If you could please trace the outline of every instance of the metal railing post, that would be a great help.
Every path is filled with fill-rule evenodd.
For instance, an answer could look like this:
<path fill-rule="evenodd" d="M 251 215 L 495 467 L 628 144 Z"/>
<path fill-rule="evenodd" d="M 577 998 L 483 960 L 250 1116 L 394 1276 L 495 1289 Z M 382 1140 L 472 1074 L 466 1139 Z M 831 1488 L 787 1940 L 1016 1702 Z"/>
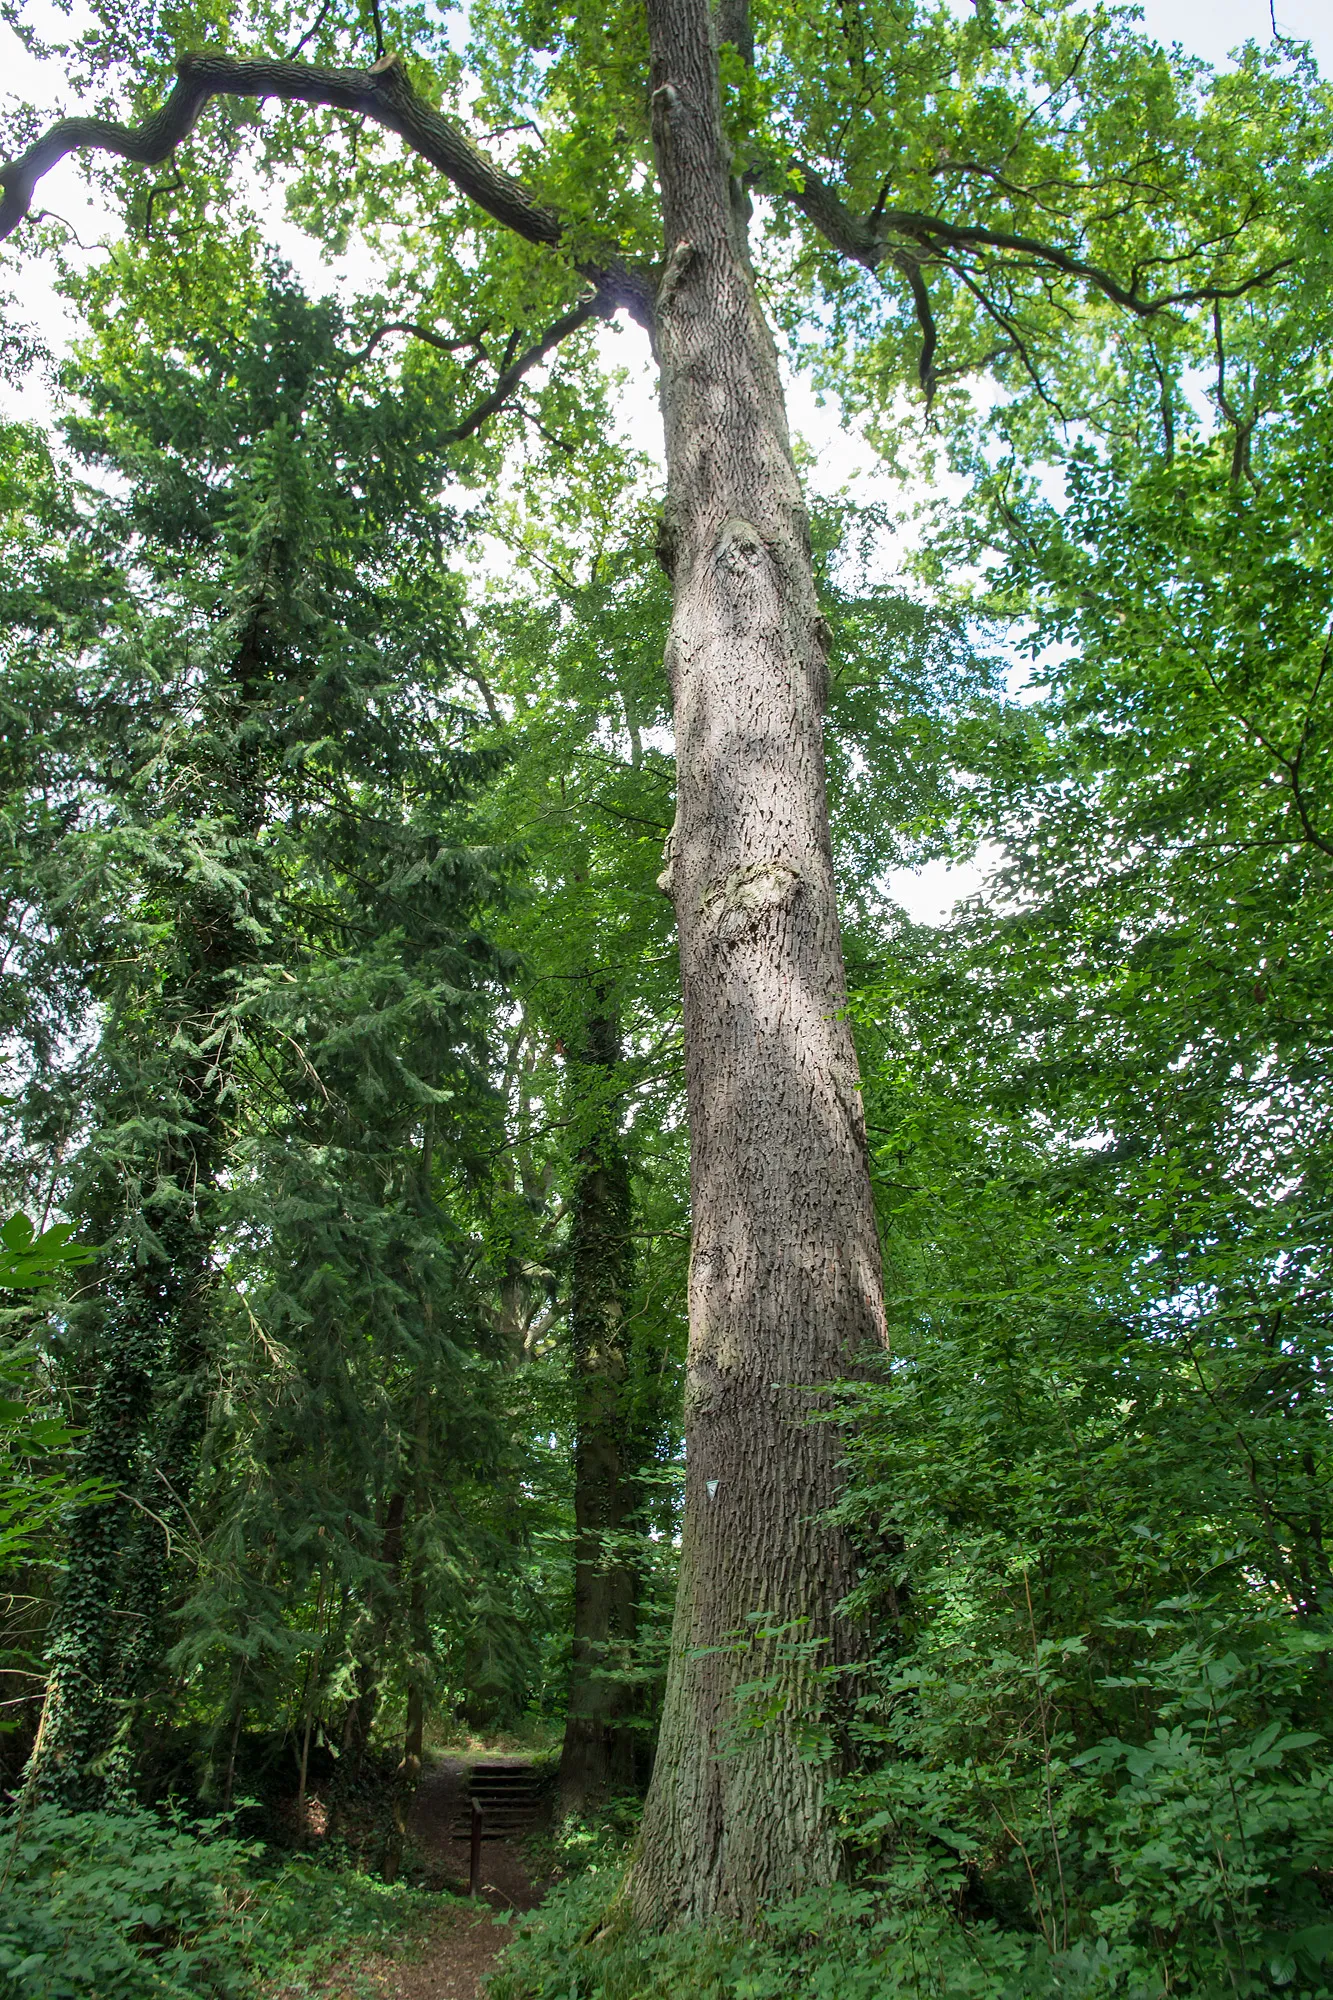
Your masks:
<path fill-rule="evenodd" d="M 471 1805 L 470 1866 L 469 1894 L 474 1898 L 479 1896 L 480 1890 L 482 1827 L 483 1817 L 479 1804 L 473 1799 Z"/>

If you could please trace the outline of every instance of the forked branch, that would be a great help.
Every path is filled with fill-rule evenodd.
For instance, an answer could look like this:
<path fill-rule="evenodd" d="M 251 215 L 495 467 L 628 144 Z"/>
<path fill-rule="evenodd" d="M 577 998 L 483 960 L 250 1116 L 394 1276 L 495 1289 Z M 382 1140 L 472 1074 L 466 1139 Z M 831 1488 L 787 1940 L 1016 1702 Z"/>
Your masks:
<path fill-rule="evenodd" d="M 594 318 L 609 319 L 616 311 L 617 299 L 610 292 L 596 291 L 552 323 L 530 346 L 513 357 L 521 336 L 516 332 L 511 336 L 500 372 L 493 389 L 475 405 L 468 416 L 442 433 L 443 443 L 460 442 L 472 436 L 492 417 L 509 403 L 522 380 L 564 340 Z M 345 368 L 349 371 L 369 358 L 381 341 L 392 333 L 404 333 L 448 354 L 470 349 L 486 360 L 482 328 L 451 338 L 413 321 L 391 321 L 378 327 L 364 346 L 346 359 Z"/>
<path fill-rule="evenodd" d="M 1121 283 L 1112 273 L 1055 244 L 1022 234 L 957 223 L 921 212 L 878 205 L 870 218 L 857 216 L 815 170 L 798 161 L 778 192 L 800 209 L 838 253 L 874 271 L 887 261 L 896 261 L 894 239 L 949 265 L 958 253 L 1000 251 L 1079 280 L 1135 316 L 1147 320 L 1172 309 L 1240 297 L 1265 284 L 1297 262 L 1294 256 L 1277 260 L 1228 285 L 1215 284 L 1150 295 Z"/>
<path fill-rule="evenodd" d="M 502 372 L 491 392 L 477 404 L 465 419 L 444 433 L 443 443 L 460 442 L 474 435 L 488 420 L 505 406 L 525 376 L 542 361 L 559 343 L 594 318 L 609 318 L 616 308 L 616 299 L 598 292 L 591 298 L 580 303 L 556 321 Z"/>

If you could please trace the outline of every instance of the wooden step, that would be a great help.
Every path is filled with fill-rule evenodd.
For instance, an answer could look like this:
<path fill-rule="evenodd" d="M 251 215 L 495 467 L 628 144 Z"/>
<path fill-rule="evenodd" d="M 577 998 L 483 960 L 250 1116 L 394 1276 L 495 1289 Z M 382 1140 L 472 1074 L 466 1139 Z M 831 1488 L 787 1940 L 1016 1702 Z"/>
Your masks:
<path fill-rule="evenodd" d="M 472 1835 L 474 1805 L 481 1814 L 480 1839 L 490 1841 L 517 1838 L 531 1831 L 539 1813 L 543 1789 L 541 1777 L 532 1764 L 508 1763 L 504 1764 L 480 1764 L 472 1767 L 468 1775 L 468 1798 L 451 1828 L 452 1838 L 467 1839 Z"/>

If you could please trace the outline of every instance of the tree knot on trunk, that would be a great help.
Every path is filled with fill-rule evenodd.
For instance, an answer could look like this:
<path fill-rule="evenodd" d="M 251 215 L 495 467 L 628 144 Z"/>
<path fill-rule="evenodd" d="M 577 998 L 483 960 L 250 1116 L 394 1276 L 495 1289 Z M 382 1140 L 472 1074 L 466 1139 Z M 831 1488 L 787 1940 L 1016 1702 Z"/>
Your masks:
<path fill-rule="evenodd" d="M 656 888 L 669 897 L 673 894 L 674 884 L 674 864 L 676 852 L 676 832 L 674 824 L 664 843 L 663 852 L 664 867 L 656 879 Z"/>
<path fill-rule="evenodd" d="M 655 550 L 658 562 L 668 577 L 674 579 L 680 544 L 680 533 L 679 524 L 668 506 L 664 506 L 658 520 Z"/>
<path fill-rule="evenodd" d="M 716 568 L 739 575 L 754 568 L 764 559 L 766 552 L 763 538 L 752 522 L 740 516 L 731 516 L 724 522 L 718 538 L 714 559 Z"/>
<path fill-rule="evenodd" d="M 689 266 L 696 254 L 694 242 L 682 238 L 675 244 L 665 262 L 657 295 L 657 309 L 660 315 L 668 309 Z"/>
<path fill-rule="evenodd" d="M 729 1385 L 723 1370 L 711 1356 L 696 1356 L 687 1369 L 685 1392 L 685 1405 L 693 1419 L 714 1415 L 722 1409 L 727 1402 Z"/>
<path fill-rule="evenodd" d="M 723 882 L 706 889 L 700 903 L 701 930 L 719 944 L 731 944 L 756 930 L 766 914 L 780 909 L 792 901 L 802 881 L 799 872 L 784 861 L 768 860 L 732 870 Z"/>
<path fill-rule="evenodd" d="M 779 575 L 770 547 L 753 523 L 741 517 L 731 517 L 724 522 L 714 549 L 712 567 L 721 615 L 735 632 L 752 636 L 763 630 L 776 630 L 782 619 L 782 594 Z"/>

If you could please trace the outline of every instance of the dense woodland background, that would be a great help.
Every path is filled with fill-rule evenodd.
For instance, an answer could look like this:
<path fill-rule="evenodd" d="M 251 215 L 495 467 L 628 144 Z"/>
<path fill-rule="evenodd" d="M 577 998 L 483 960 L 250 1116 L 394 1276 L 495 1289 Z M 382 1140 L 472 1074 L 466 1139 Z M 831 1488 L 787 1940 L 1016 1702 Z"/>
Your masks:
<path fill-rule="evenodd" d="M 1302 261 L 1192 333 L 1112 363 L 1071 335 L 1049 381 L 1025 351 L 993 364 L 993 396 L 943 386 L 933 431 L 918 403 L 894 449 L 952 481 L 907 537 L 849 494 L 815 511 L 815 566 L 831 639 L 827 738 L 834 837 L 892 1337 L 840 1396 L 864 1666 L 810 1723 L 809 1755 L 831 1761 L 847 1877 L 747 1935 L 626 1931 L 610 1899 L 654 1749 L 678 1538 L 688 1187 L 672 909 L 655 884 L 675 808 L 656 468 L 611 447 L 613 398 L 592 336 L 491 426 L 458 434 L 488 352 L 376 332 L 413 314 L 387 291 L 349 304 L 308 296 L 251 219 L 207 224 L 229 165 L 205 138 L 189 170 L 104 258 L 64 267 L 87 331 L 57 372 L 58 424 L 0 427 L 4 904 L 0 1543 L 1 1993 L 247 1993 L 331 1919 L 330 1882 L 397 1881 L 381 1925 L 416 1894 L 405 1813 L 421 1764 L 450 1743 L 502 1742 L 551 1760 L 563 1880 L 495 1983 L 497 1995 L 1306 1994 L 1333 1988 L 1329 1358 L 1333 1084 L 1333 416 L 1328 397 L 1329 97 L 1306 58 L 1275 42 L 1218 79 L 1144 54 L 1162 91 L 1286 147 L 1297 185 L 1285 221 Z M 891 869 L 982 853 L 986 881 L 940 926 L 912 923 L 888 891 Z M 336 238 L 354 219 L 307 177 L 293 200 Z M 736 1728 L 765 1729 L 782 1687 L 757 1668 Z"/>

